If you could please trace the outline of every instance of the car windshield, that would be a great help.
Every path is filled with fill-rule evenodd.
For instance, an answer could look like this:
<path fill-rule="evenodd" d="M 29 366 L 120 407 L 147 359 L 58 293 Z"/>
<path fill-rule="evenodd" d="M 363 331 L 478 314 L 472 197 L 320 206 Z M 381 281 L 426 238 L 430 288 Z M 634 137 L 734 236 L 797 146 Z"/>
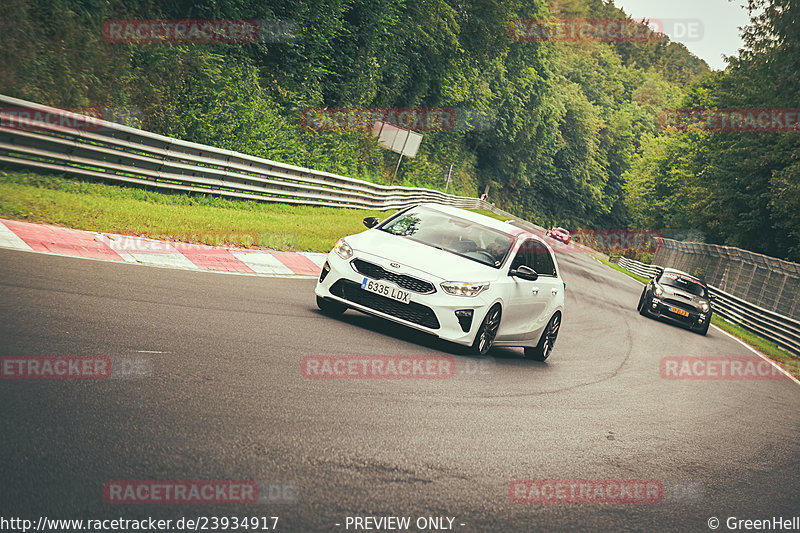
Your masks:
<path fill-rule="evenodd" d="M 659 282 L 663 285 L 680 289 L 700 297 L 706 297 L 707 292 L 705 287 L 699 283 L 681 275 L 667 272 L 660 277 Z"/>
<path fill-rule="evenodd" d="M 513 239 L 508 235 L 475 222 L 426 207 L 416 207 L 396 217 L 388 220 L 378 228 L 382 231 L 428 245 L 498 269 L 508 255 Z"/>

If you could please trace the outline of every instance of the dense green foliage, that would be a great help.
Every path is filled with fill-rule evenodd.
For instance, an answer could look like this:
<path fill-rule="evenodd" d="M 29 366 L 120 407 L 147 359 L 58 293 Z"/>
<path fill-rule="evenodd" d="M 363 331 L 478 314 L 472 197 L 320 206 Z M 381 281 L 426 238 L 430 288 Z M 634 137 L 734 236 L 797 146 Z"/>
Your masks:
<path fill-rule="evenodd" d="M 627 206 L 634 223 L 649 227 L 695 228 L 705 233 L 706 241 L 740 247 L 800 262 L 800 132 L 689 131 L 647 138 L 645 150 L 635 161 L 628 176 Z M 727 69 L 703 77 L 690 86 L 679 107 L 717 109 L 753 108 L 757 109 L 800 108 L 800 2 L 793 0 L 749 0 L 753 23 L 744 31 L 745 47 L 736 58 L 730 58 Z"/>
<path fill-rule="evenodd" d="M 491 118 L 490 127 L 426 133 L 418 157 L 404 160 L 398 177 L 403 184 L 444 188 L 444 170 L 454 164 L 454 192 L 477 196 L 488 184 L 490 198 L 503 208 L 546 224 L 622 227 L 630 222 L 625 197 L 626 179 L 644 181 L 640 169 L 660 166 L 659 150 L 671 153 L 675 147 L 659 145 L 657 113 L 680 102 L 686 85 L 709 71 L 706 64 L 669 39 L 645 43 L 552 43 L 514 42 L 508 35 L 509 21 L 518 18 L 566 17 L 624 18 L 625 13 L 602 0 L 562 0 L 547 7 L 542 0 L 287 0 L 144 0 L 6 0 L 0 26 L 1 93 L 60 106 L 109 108 L 135 125 L 152 131 L 295 164 L 386 183 L 394 170 L 398 155 L 381 149 L 368 132 L 313 132 L 301 128 L 300 113 L 307 107 L 437 106 L 476 110 Z M 102 30 L 105 20 L 124 19 L 247 19 L 289 21 L 294 37 L 247 44 L 117 44 L 104 41 Z M 653 221 L 634 204 L 637 224 Z"/>

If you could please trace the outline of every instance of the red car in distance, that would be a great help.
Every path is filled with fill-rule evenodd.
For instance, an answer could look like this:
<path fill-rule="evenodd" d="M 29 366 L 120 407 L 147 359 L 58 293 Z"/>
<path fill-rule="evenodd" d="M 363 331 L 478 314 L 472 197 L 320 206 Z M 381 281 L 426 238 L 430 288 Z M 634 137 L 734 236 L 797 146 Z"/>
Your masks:
<path fill-rule="evenodd" d="M 569 244 L 571 240 L 570 232 L 560 227 L 559 227 L 548 230 L 546 233 L 546 236 L 559 240 L 565 244 Z"/>

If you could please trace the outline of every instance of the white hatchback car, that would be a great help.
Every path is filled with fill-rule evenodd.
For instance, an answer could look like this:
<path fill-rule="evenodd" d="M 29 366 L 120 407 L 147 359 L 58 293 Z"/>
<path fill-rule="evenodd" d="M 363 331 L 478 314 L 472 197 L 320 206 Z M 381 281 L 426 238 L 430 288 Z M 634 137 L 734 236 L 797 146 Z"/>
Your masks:
<path fill-rule="evenodd" d="M 524 347 L 525 356 L 542 362 L 550 355 L 560 328 L 565 299 L 565 288 L 552 249 L 542 239 L 517 227 L 483 215 L 448 206 L 422 204 L 398 212 L 382 222 L 372 217 L 363 220 L 367 231 L 339 239 L 327 258 L 315 289 L 318 307 L 326 314 L 337 315 L 349 308 L 381 317 L 472 348 L 483 356 L 493 346 Z"/>

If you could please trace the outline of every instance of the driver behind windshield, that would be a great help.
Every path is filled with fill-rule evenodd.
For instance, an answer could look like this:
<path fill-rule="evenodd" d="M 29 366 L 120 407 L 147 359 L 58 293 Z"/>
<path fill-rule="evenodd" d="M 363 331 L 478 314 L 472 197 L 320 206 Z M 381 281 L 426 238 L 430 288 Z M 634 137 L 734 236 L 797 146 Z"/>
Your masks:
<path fill-rule="evenodd" d="M 465 228 L 449 222 L 440 235 L 439 242 L 442 248 L 446 250 L 458 253 L 463 253 L 476 249 L 475 242 L 469 238 L 469 228 Z"/>
<path fill-rule="evenodd" d="M 503 238 L 497 237 L 495 241 L 491 243 L 487 246 L 487 250 L 494 256 L 495 260 L 495 265 L 498 266 L 501 264 L 507 250 L 508 244 Z"/>
<path fill-rule="evenodd" d="M 457 245 L 461 237 L 452 232 L 443 232 L 439 239 L 439 243 L 444 250 L 452 251 L 456 249 Z"/>
<path fill-rule="evenodd" d="M 661 284 L 672 287 L 677 288 L 701 297 L 706 297 L 706 290 L 704 286 L 692 280 L 670 273 L 665 273 L 659 280 Z"/>

